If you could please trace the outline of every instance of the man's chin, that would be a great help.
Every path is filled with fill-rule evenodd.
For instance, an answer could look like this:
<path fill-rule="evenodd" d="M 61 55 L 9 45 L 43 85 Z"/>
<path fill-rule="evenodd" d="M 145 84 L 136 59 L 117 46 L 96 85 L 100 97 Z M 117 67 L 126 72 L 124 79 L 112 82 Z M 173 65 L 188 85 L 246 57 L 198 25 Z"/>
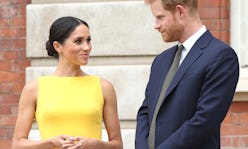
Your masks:
<path fill-rule="evenodd" d="M 168 36 L 162 36 L 162 40 L 165 42 L 174 42 L 177 41 L 171 38 L 168 38 Z"/>
<path fill-rule="evenodd" d="M 170 42 L 170 40 L 166 37 L 162 36 L 162 40 L 165 42 Z"/>

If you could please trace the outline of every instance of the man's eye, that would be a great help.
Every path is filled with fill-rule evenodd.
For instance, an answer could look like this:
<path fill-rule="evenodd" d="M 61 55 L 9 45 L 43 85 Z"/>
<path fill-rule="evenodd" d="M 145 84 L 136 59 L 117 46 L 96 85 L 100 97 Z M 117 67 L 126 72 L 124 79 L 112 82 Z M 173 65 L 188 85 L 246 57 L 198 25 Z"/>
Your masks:
<path fill-rule="evenodd" d="M 157 19 L 160 20 L 164 18 L 164 16 L 157 16 Z"/>

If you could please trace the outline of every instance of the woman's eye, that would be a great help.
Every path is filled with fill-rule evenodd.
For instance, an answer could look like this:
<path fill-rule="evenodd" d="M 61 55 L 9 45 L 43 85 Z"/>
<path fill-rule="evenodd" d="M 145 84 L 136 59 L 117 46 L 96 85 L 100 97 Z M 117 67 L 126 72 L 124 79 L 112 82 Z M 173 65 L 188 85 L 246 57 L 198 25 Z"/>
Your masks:
<path fill-rule="evenodd" d="M 81 39 L 79 39 L 75 41 L 75 43 L 80 44 L 81 43 Z"/>
<path fill-rule="evenodd" d="M 87 41 L 89 44 L 91 42 L 91 38 L 88 38 Z"/>

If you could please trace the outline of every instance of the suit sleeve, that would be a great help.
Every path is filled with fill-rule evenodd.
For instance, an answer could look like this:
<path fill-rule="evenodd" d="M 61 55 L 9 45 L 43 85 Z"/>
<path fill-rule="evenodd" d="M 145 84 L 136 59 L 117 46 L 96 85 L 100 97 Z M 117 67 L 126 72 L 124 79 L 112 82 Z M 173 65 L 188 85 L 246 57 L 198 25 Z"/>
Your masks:
<path fill-rule="evenodd" d="M 137 125 L 136 129 L 135 144 L 135 149 L 148 149 L 148 136 L 149 132 L 148 117 L 148 112 L 147 101 L 145 97 L 145 100 L 144 100 L 142 105 L 139 110 L 137 116 Z"/>
<path fill-rule="evenodd" d="M 138 109 L 137 118 L 136 132 L 135 141 L 135 149 L 148 149 L 148 139 L 150 124 L 149 125 L 148 110 L 148 101 L 149 95 L 150 81 L 153 70 L 153 68 L 156 62 L 157 58 L 158 57 L 156 57 L 152 64 L 151 69 L 150 78 L 148 83 L 146 87 L 145 96 L 145 98 L 139 110 Z"/>
<path fill-rule="evenodd" d="M 183 123 L 183 125 L 159 145 L 158 144 L 157 149 L 173 149 L 192 148 L 190 149 L 200 148 L 201 144 L 210 139 L 211 135 L 210 131 L 211 132 L 215 131 L 219 131 L 220 125 L 224 118 L 232 102 L 233 95 L 234 95 L 239 75 L 239 66 L 237 57 L 234 51 L 229 49 L 225 49 L 210 61 L 206 69 L 205 75 L 203 81 L 203 85 L 201 89 L 200 96 L 198 100 L 197 107 L 196 111 L 192 118 Z"/>

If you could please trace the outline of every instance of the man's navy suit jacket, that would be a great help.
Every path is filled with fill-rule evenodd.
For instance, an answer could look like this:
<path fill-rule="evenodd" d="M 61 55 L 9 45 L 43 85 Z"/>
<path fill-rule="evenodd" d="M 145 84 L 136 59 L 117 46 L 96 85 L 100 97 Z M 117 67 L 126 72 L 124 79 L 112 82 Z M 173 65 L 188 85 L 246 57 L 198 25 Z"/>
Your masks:
<path fill-rule="evenodd" d="M 217 39 L 213 37 L 209 31 L 206 31 L 197 41 L 193 46 L 176 73 L 167 91 L 163 102 L 158 113 L 156 123 L 155 143 L 156 149 L 220 149 L 220 126 L 230 106 L 236 87 L 239 75 L 239 66 L 237 57 L 235 51 L 229 46 Z M 143 103 L 138 112 L 137 117 L 137 123 L 135 143 L 135 149 L 148 149 L 148 140 L 149 130 L 153 115 L 160 93 L 164 79 L 169 69 L 178 46 L 174 46 L 156 57 L 152 64 L 150 76 L 147 86 Z"/>

